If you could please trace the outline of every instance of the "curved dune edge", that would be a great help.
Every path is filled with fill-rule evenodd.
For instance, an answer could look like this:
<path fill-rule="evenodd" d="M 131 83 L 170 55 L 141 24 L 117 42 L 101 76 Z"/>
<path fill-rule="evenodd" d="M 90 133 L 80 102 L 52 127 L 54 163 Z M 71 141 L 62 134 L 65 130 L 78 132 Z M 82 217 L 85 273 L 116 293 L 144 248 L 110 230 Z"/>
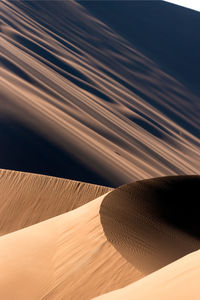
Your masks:
<path fill-rule="evenodd" d="M 105 300 L 111 299 L 119 300 L 123 299 L 130 300 L 128 299 L 143 300 L 151 299 L 158 300 L 178 300 L 176 299 L 188 300 L 189 299 L 198 300 L 200 294 L 199 289 L 200 267 L 200 251 L 195 251 L 197 252 L 192 253 L 165 267 L 158 271 L 142 279 L 137 282 L 119 290 L 111 292 L 105 295 L 95 298 L 97 300 Z"/>
<path fill-rule="evenodd" d="M 90 299 L 99 295 L 125 286 L 133 281 L 141 278 L 142 274 L 133 266 L 126 261 L 107 240 L 100 222 L 99 210 L 101 202 L 104 196 L 101 197 L 72 211 L 65 214 L 3 236 L 0 239 L 0 269 L 5 271 L 0 273 L 0 294 L 2 299 L 13 299 L 17 300 L 26 299 Z M 12 289 L 9 288 L 12 282 Z"/>
<path fill-rule="evenodd" d="M 36 174 L 14 171 L 0 169 L 0 235 L 6 234 L 23 228 L 59 215 L 74 209 L 112 190 L 113 189 L 107 187 L 81 182 L 48 176 Z"/>
<path fill-rule="evenodd" d="M 199 202 L 199 198 L 200 176 L 170 176 L 143 180 L 122 186 L 105 196 L 101 204 L 100 213 L 101 223 L 107 238 L 120 254 L 143 274 L 147 275 L 157 270 L 187 254 L 200 248 L 200 223 L 198 210 Z"/>
<path fill-rule="evenodd" d="M 120 189 L 124 190 L 124 186 L 106 194 L 72 211 L 45 221 L 0 237 L 0 269 L 5 271 L 0 273 L 0 294 L 3 299 L 64 299 L 90 299 L 114 290 L 121 288 L 142 278 L 149 272 L 149 265 L 153 264 L 152 271 L 200 248 L 200 242 L 198 238 L 185 232 L 185 227 L 181 230 L 169 225 L 162 216 L 156 210 L 154 216 L 153 234 L 152 238 L 154 242 L 157 238 L 156 247 L 149 251 L 149 244 L 144 232 L 146 228 L 141 226 L 141 231 L 135 231 L 136 241 L 132 244 L 133 232 L 132 222 L 130 222 L 130 213 L 135 213 L 132 220 L 142 218 L 137 206 L 134 212 L 126 197 L 121 197 L 124 201 L 126 216 L 126 222 L 119 227 L 114 221 L 118 216 L 115 210 L 116 205 L 121 212 L 118 198 Z M 134 200 L 139 191 L 141 202 L 144 202 L 141 186 L 147 181 L 137 182 L 139 188 L 135 190 L 129 185 L 129 201 Z M 112 239 L 111 241 L 103 219 L 102 214 L 107 218 L 111 219 L 109 225 L 112 232 L 118 239 L 118 248 Z M 144 209 L 141 225 L 149 224 L 148 210 Z M 162 187 L 162 178 L 152 180 L 155 191 Z M 196 177 L 199 181 L 199 176 L 179 176 L 180 181 L 185 184 L 183 178 L 187 177 L 191 187 L 191 178 L 194 183 Z M 105 209 L 109 197 L 115 195 L 114 205 Z M 165 257 L 166 249 L 160 248 L 160 235 L 170 255 Z M 127 245 L 131 245 L 132 255 L 126 255 Z M 174 177 L 166 177 L 163 182 L 173 182 Z M 109 216 L 111 208 L 115 214 Z M 159 222 L 159 226 L 154 233 L 154 229 Z M 190 199 L 189 205 L 194 205 Z M 12 289 L 8 288 L 12 282 Z M 155 204 L 151 199 L 150 203 Z M 136 252 L 140 256 L 135 256 Z M 172 183 L 172 192 L 174 187 Z M 124 237 L 120 236 L 122 232 Z"/>

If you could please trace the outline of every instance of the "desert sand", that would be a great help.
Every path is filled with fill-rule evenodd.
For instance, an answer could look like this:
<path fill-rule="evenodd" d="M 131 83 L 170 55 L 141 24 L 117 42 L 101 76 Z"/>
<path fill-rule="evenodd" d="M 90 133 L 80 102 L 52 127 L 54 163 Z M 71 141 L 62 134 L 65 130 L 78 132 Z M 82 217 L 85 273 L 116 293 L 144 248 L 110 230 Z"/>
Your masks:
<path fill-rule="evenodd" d="M 113 10 L 106 11 L 114 2 L 107 1 L 104 5 L 89 1 L 48 1 L 2 0 L 0 4 L 1 18 L 0 49 L 1 53 L 0 110 L 0 300 L 10 300 L 79 299 L 83 300 L 96 299 L 200 299 L 200 267 L 199 263 L 200 235 L 199 202 L 200 172 L 199 68 L 199 55 L 196 28 L 200 27 L 199 14 L 158 1 L 148 3 L 133 1 L 126 6 L 117 0 Z"/>
<path fill-rule="evenodd" d="M 199 188 L 200 176 L 181 176 L 179 177 L 170 177 L 141 181 L 118 188 L 72 211 L 45 221 L 0 237 L 0 263 L 1 269 L 0 290 L 2 299 L 89 299 L 113 290 L 121 288 L 163 267 L 185 255 L 199 249 L 200 243 L 198 236 L 199 230 L 199 221 L 195 199 L 191 204 L 194 208 L 190 211 L 188 207 L 188 213 L 194 212 L 188 218 L 191 226 L 186 227 L 184 222 L 185 212 L 181 212 L 179 217 L 176 205 L 180 204 L 177 195 L 181 195 L 183 201 L 187 201 L 192 189 L 195 193 Z M 175 223 L 170 214 L 171 206 L 171 200 L 176 216 Z M 9 289 L 11 281 L 13 288 Z M 166 196 L 166 200 L 163 196 L 162 191 Z"/>
<path fill-rule="evenodd" d="M 0 211 L 0 235 L 2 235 L 34 224 L 64 213 L 76 208 L 86 203 L 113 189 L 92 184 L 48 176 L 7 170 L 0 170 L 0 198 L 1 202 Z"/>
<path fill-rule="evenodd" d="M 79 3 L 71 1 L 15 1 L 2 0 L 0 6 L 2 13 L 1 51 L 3 56 L 2 62 L 1 99 L 0 105 L 1 139 L 8 151 L 1 156 L 1 168 L 40 173 L 51 175 L 107 185 L 116 186 L 136 180 L 161 176 L 180 174 L 198 174 L 200 168 L 199 151 L 199 98 L 192 89 L 188 89 L 174 77 L 164 72 L 161 66 L 135 48 L 133 44 L 100 20 L 95 17 Z M 10 149 L 17 148 L 14 158 Z M 94 173 L 89 177 L 89 170 Z M 55 167 L 58 171 L 55 175 Z"/>
<path fill-rule="evenodd" d="M 180 299 L 186 300 L 188 299 L 199 300 L 199 288 L 200 266 L 200 251 L 197 251 L 173 263 L 164 268 L 125 288 L 99 297 L 94 299 L 103 300 L 114 299 L 118 300 L 121 299 L 125 299 L 148 300 L 146 299 L 164 300 L 173 299 L 171 300 Z"/>

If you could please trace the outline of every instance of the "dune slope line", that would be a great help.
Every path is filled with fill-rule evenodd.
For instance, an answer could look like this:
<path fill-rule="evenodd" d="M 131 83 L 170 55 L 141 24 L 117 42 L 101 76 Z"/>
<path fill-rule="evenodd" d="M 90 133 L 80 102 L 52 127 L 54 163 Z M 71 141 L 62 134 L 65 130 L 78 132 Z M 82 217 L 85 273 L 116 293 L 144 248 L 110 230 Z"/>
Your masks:
<path fill-rule="evenodd" d="M 0 273 L 0 294 L 2 299 L 14 299 L 18 300 L 25 299 L 78 299 L 89 299 L 118 288 L 123 287 L 135 280 L 139 279 L 143 276 L 136 268 L 126 261 L 107 240 L 100 222 L 99 209 L 103 196 L 72 211 L 65 214 L 0 237 L 0 268 L 5 271 Z M 9 288 L 12 282 L 12 289 Z"/>
<path fill-rule="evenodd" d="M 63 177 L 101 184 L 118 186 L 125 183 L 152 177 L 180 174 L 198 174 L 200 168 L 199 149 L 200 142 L 199 137 L 199 99 L 173 76 L 169 76 L 153 60 L 134 48 L 133 42 L 123 38 L 114 30 L 95 17 L 79 3 L 72 1 L 15 1 L 3 0 L 0 4 L 2 13 L 1 38 L 2 63 L 0 88 L 1 92 L 0 109 L 0 138 L 5 147 L 0 148 L 0 167 Z M 67 170 L 70 163 L 73 175 Z M 14 157 L 11 149 L 17 148 Z M 36 164 L 31 163 L 35 158 L 37 152 Z M 27 149 L 31 157 L 30 161 L 27 156 Z M 19 148 L 18 141 L 25 146 Z M 62 159 L 57 158 L 62 154 Z M 54 163 L 55 156 L 57 164 Z"/>
<path fill-rule="evenodd" d="M 161 268 L 181 257 L 200 248 L 199 230 L 199 218 L 197 218 L 197 200 L 189 197 L 191 191 L 196 192 L 199 188 L 200 176 L 182 176 L 176 177 L 157 178 L 138 182 L 116 189 L 72 211 L 48 220 L 0 237 L 0 268 L 5 271 L 0 275 L 0 292 L 2 299 L 60 299 L 64 298 L 71 299 L 90 299 L 110 291 L 121 288 L 142 278 L 146 275 Z M 186 208 L 191 221 L 184 219 L 183 215 Z M 169 211 L 173 212 L 172 219 L 169 219 Z M 13 288 L 9 288 L 11 281 Z M 176 198 L 179 194 L 182 198 Z"/>
<path fill-rule="evenodd" d="M 12 232 L 56 216 L 69 211 L 78 207 L 112 190 L 113 189 L 102 186 L 81 182 L 59 178 L 41 175 L 22 172 L 6 170 L 0 170 L 0 235 Z"/>

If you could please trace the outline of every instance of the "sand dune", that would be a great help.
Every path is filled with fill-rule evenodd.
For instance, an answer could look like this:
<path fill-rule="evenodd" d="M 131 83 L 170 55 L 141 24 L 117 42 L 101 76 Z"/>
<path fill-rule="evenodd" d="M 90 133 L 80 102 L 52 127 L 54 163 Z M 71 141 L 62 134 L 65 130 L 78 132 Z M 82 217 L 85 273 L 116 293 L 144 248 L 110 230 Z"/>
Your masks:
<path fill-rule="evenodd" d="M 199 168 L 199 99 L 191 91 L 187 89 L 173 77 L 163 72 L 160 66 L 134 48 L 132 41 L 126 40 L 75 1 L 11 1 L 3 0 L 0 4 L 2 15 L 1 49 L 3 66 L 2 70 L 0 112 L 1 128 L 0 137 L 5 146 L 2 150 L 0 167 L 71 178 L 78 180 L 116 186 L 138 179 L 177 174 L 198 174 Z M 18 147 L 14 157 L 9 149 Z M 19 140 L 21 144 L 20 150 L 18 144 Z M 56 164 L 53 157 L 56 157 Z M 2 151 L 6 148 L 7 152 Z"/>
<path fill-rule="evenodd" d="M 101 205 L 100 212 L 101 222 L 105 233 L 108 239 L 111 243 L 127 260 L 133 264 L 144 274 L 148 274 L 168 264 L 182 256 L 200 248 L 200 227 L 198 211 L 200 176 L 176 176 L 174 177 L 165 177 L 145 180 L 122 186 L 116 189 L 105 197 Z"/>
<path fill-rule="evenodd" d="M 80 182 L 64 179 L 28 173 L 5 170 L 0 170 L 0 235 L 8 233 L 34 224 L 48 219 L 76 208 L 112 190 L 111 188 Z"/>
<path fill-rule="evenodd" d="M 196 225 L 199 229 L 199 218 L 195 218 L 197 214 L 196 201 L 187 198 L 193 188 L 194 193 L 199 188 L 200 176 L 186 176 L 184 177 L 171 177 L 142 181 L 119 188 L 104 195 L 70 212 L 15 232 L 0 237 L 0 266 L 2 271 L 0 282 L 0 295 L 4 299 L 89 299 L 110 291 L 124 287 L 129 284 L 191 252 L 200 248 L 199 232 L 195 232 Z M 183 200 L 188 201 L 187 209 L 192 221 L 191 226 L 185 227 L 181 206 L 178 211 L 175 204 L 181 205 L 177 196 L 181 191 L 184 187 Z M 170 218 L 169 212 L 172 200 L 175 207 L 174 211 L 177 222 Z M 12 289 L 8 288 L 12 282 Z M 163 193 L 167 195 L 163 199 Z"/>
<path fill-rule="evenodd" d="M 0 294 L 2 299 L 88 299 L 123 286 L 135 280 L 141 278 L 141 274 L 118 253 L 107 240 L 100 222 L 99 208 L 102 198 L 99 198 L 75 210 L 54 218 L 1 237 L 0 240 L 0 268 L 5 271 L 0 274 Z M 12 289 L 8 288 L 12 282 Z M 120 272 L 120 276 L 116 275 Z"/>
<path fill-rule="evenodd" d="M 200 47 L 200 40 L 195 33 L 197 28 L 200 26 L 199 12 L 182 7 L 163 1 L 127 1 L 124 5 L 124 1 L 119 0 L 115 6 L 112 1 L 104 1 L 103 6 L 101 1 L 86 1 L 80 3 L 98 18 L 114 29 L 129 41 L 144 54 L 156 61 L 160 67 L 187 86 L 199 96 L 200 89 L 199 84 L 200 71 L 199 67 L 200 61 L 199 53 Z"/>
<path fill-rule="evenodd" d="M 160 270 L 129 286 L 117 291 L 112 292 L 106 295 L 101 296 L 95 299 L 101 300 L 112 299 L 118 300 L 125 299 L 129 300 L 130 299 L 141 300 L 145 299 L 166 300 L 170 299 L 173 300 L 187 300 L 189 299 L 198 300 L 200 294 L 199 289 L 200 267 L 200 251 L 195 251 L 197 252 L 192 253 Z"/>
<path fill-rule="evenodd" d="M 1 53 L 0 112 L 0 300 L 73 299 L 88 300 L 105 294 L 101 299 L 150 299 L 198 299 L 199 256 L 200 240 L 199 199 L 200 171 L 200 128 L 198 86 L 199 70 L 198 66 L 199 54 L 196 33 L 200 17 L 183 9 L 179 10 L 171 5 L 160 3 L 138 4 L 134 2 L 120 9 L 120 3 L 111 11 L 105 13 L 109 0 L 101 10 L 94 1 L 50 1 L 2 0 L 0 4 L 1 16 L 0 49 Z M 169 28 L 165 18 L 170 18 L 173 32 L 169 34 Z M 184 29 L 191 22 L 190 31 Z M 180 21 L 175 30 L 173 24 Z"/>

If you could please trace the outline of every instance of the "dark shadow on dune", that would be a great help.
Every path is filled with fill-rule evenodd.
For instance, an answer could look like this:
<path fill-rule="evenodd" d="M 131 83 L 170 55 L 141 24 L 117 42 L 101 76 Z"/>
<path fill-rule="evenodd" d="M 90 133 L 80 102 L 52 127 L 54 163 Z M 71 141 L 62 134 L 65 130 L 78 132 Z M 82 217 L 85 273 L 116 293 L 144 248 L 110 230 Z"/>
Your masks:
<path fill-rule="evenodd" d="M 200 188 L 200 176 L 171 176 L 140 181 L 122 186 L 107 195 L 103 201 L 100 210 L 101 221 L 106 237 L 121 254 L 123 256 L 144 274 L 150 273 L 170 263 L 187 254 L 200 248 L 200 220 L 199 216 Z"/>
<path fill-rule="evenodd" d="M 90 16 L 84 16 L 82 8 L 77 8 L 73 1 L 33 1 L 20 1 L 15 4 L 21 11 L 45 28 L 50 36 L 59 41 L 64 47 L 85 59 L 88 55 L 93 57 L 95 68 L 98 61 L 104 64 L 97 64 L 97 69 L 108 75 L 129 90 L 165 115 L 177 124 L 199 138 L 199 131 L 196 125 L 189 118 L 185 118 L 185 108 L 180 109 L 179 98 L 184 98 L 184 93 L 177 94 L 176 89 L 170 89 L 174 84 L 172 79 L 168 80 L 166 76 L 161 76 L 161 69 L 165 70 L 176 79 L 180 80 L 194 92 L 199 88 L 198 81 L 199 75 L 199 54 L 200 42 L 197 38 L 196 29 L 199 23 L 199 13 L 161 1 L 112 1 L 80 1 L 81 5 L 103 22 L 109 25 L 111 29 L 118 33 L 128 41 L 123 43 L 123 48 L 116 37 L 113 41 L 104 29 L 101 33 L 101 28 L 94 23 L 90 23 Z M 82 89 L 100 98 L 108 103 L 115 103 L 115 99 L 108 95 L 106 91 L 95 83 L 88 74 L 62 59 L 62 52 L 58 53 L 51 46 L 36 39 L 15 34 L 15 39 L 20 47 L 32 55 L 62 76 Z M 157 137 L 162 138 L 161 133 L 145 122 L 138 121 L 142 127 Z M 155 71 L 155 66 L 142 56 L 139 52 L 160 64 Z M 134 55 L 126 51 L 131 42 Z M 190 106 L 190 98 L 188 97 L 183 101 Z M 134 109 L 130 104 L 130 110 Z"/>
<path fill-rule="evenodd" d="M 4 118 L 0 117 L 0 139 L 1 143 L 0 152 L 0 168 L 36 173 L 60 177 L 81 181 L 104 185 L 111 186 L 110 182 L 94 172 L 71 155 L 60 148 L 40 135 L 16 120 Z"/>
<path fill-rule="evenodd" d="M 114 103 L 114 101 L 107 95 L 101 91 L 91 82 L 89 78 L 75 68 L 61 60 L 61 59 L 47 49 L 37 44 L 37 43 L 19 35 L 15 35 L 15 38 L 19 45 L 23 45 L 22 50 L 27 52 L 31 51 L 32 56 L 34 56 L 40 61 L 44 63 L 50 68 L 57 72 L 62 76 L 70 81 L 79 87 L 91 93 L 109 103 Z M 16 66 L 8 61 L 3 62 L 6 68 L 14 72 L 15 74 L 31 83 L 31 78 L 24 72 Z"/>
<path fill-rule="evenodd" d="M 79 1 L 81 5 L 88 9 L 92 13 L 129 41 L 144 54 L 160 64 L 165 70 L 183 82 L 186 86 L 190 87 L 199 93 L 199 82 L 200 72 L 199 67 L 200 59 L 199 55 L 200 47 L 200 40 L 196 30 L 200 25 L 200 21 L 199 12 L 161 1 L 111 1 Z"/>
<path fill-rule="evenodd" d="M 200 49 L 200 39 L 197 37 L 196 30 L 200 25 L 199 12 L 161 1 L 109 1 L 77 1 L 97 18 L 107 25 L 133 45 L 133 47 L 159 65 L 159 69 L 164 71 L 183 84 L 199 97 L 200 91 L 199 86 L 200 68 L 199 70 L 200 59 L 199 55 Z M 165 102 L 165 94 L 167 94 L 174 99 L 175 104 L 177 95 L 172 93 L 170 96 L 169 86 L 163 94 L 163 90 L 160 90 L 158 82 L 156 86 L 152 86 L 145 80 L 141 87 L 137 86 L 137 72 L 149 76 L 153 75 L 152 70 L 145 63 L 135 60 L 131 64 L 130 60 L 127 65 L 135 74 L 135 79 L 132 78 L 133 85 L 128 83 L 105 70 L 104 71 L 124 86 L 146 101 L 186 130 L 199 138 L 199 130 L 189 122 L 176 113 L 177 108 L 172 109 L 172 102 L 169 107 Z M 149 91 L 153 92 L 154 96 L 157 92 L 164 96 L 159 96 L 161 102 L 157 101 L 155 97 L 150 96 Z M 165 78 L 165 83 L 170 86 L 173 83 Z M 151 127 L 150 132 L 157 137 L 157 133 Z M 123 67 L 127 64 L 123 62 Z M 116 48 L 113 52 L 115 54 Z"/>
<path fill-rule="evenodd" d="M 156 122 L 149 121 L 144 119 L 137 118 L 131 117 L 133 118 L 128 118 L 130 119 L 136 124 L 138 125 L 156 137 L 162 139 L 164 139 L 165 136 L 162 131 L 165 131 L 166 133 L 166 130 L 162 130 L 161 132 L 160 127 L 160 124 L 158 129 L 157 127 L 159 126 L 156 123 Z M 155 124 L 157 125 L 154 125 Z"/>
<path fill-rule="evenodd" d="M 83 74 L 73 67 L 63 61 L 57 57 L 47 49 L 28 39 L 19 35 L 15 37 L 16 41 L 23 45 L 23 47 L 24 47 L 32 51 L 34 55 L 38 55 L 37 57 L 45 58 L 47 64 L 52 68 L 58 72 L 62 75 L 66 72 L 82 80 L 87 80 L 87 79 Z"/>
<path fill-rule="evenodd" d="M 23 79 L 30 83 L 33 83 L 33 81 L 31 77 L 24 71 L 18 66 L 12 62 L 7 59 L 3 57 L 1 57 L 1 63 L 3 67 L 16 75 L 22 79 Z"/>

